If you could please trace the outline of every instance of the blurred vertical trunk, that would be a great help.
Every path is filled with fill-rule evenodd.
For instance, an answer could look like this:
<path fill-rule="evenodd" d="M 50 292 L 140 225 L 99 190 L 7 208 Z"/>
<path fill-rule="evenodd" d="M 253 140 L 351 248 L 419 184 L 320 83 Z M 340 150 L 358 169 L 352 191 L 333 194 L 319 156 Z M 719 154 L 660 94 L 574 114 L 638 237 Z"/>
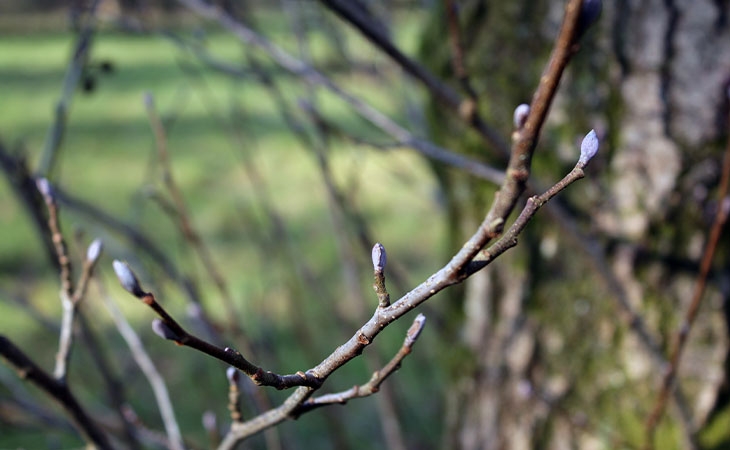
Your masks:
<path fill-rule="evenodd" d="M 574 163 L 578 153 L 575 140 L 594 127 L 603 139 L 599 157 L 590 165 L 588 177 L 571 188 L 559 201 L 579 235 L 549 212 L 541 213 L 511 255 L 469 281 L 443 314 L 461 319 L 451 330 L 460 338 L 467 356 L 452 364 L 454 388 L 449 394 L 444 448 L 476 449 L 599 448 L 642 444 L 642 426 L 656 398 L 662 369 L 624 319 L 616 298 L 623 296 L 644 320 L 652 338 L 663 349 L 668 347 L 688 305 L 705 239 L 717 206 L 715 195 L 727 129 L 730 38 L 728 1 L 657 0 L 605 2 L 601 23 L 587 33 L 564 81 L 536 155 L 534 175 L 542 186 L 558 180 Z M 564 0 L 472 2 L 458 2 L 468 55 L 467 66 L 480 97 L 480 110 L 508 136 L 514 106 L 530 100 L 562 16 Z M 707 432 L 719 412 L 728 410 L 727 362 L 728 358 L 728 236 L 715 261 L 714 272 L 680 369 L 679 386 L 687 401 L 684 409 L 671 406 L 663 425 L 673 448 L 690 448 L 702 441 L 707 449 L 727 443 Z M 493 189 L 449 170 L 435 169 L 447 197 L 455 246 L 485 211 Z M 444 13 L 438 10 L 423 37 L 423 58 L 441 77 L 453 79 Z M 478 138 L 455 132 L 460 126 L 435 106 L 432 111 L 433 138 L 453 149 L 487 159 L 487 152 Z"/>

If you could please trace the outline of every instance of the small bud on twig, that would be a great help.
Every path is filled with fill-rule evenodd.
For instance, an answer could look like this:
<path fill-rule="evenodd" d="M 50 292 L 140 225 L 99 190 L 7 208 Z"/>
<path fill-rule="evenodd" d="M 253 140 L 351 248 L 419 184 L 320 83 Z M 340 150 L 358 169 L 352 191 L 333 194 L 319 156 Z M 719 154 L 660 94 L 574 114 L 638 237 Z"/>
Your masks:
<path fill-rule="evenodd" d="M 154 98 L 151 92 L 145 92 L 144 96 L 143 97 L 144 104 L 147 109 L 151 109 L 154 108 Z"/>
<path fill-rule="evenodd" d="M 584 138 L 581 144 L 581 150 L 580 157 L 578 163 L 579 166 L 583 167 L 594 157 L 597 152 L 599 148 L 599 141 L 597 136 L 595 130 L 591 130 Z"/>
<path fill-rule="evenodd" d="M 386 264 L 387 258 L 386 252 L 384 246 L 380 243 L 376 243 L 372 250 L 372 259 L 374 272 L 378 273 L 382 273 L 384 269 Z"/>
<path fill-rule="evenodd" d="M 160 319 L 155 318 L 157 319 L 153 319 L 151 326 L 154 333 L 161 337 L 165 339 L 174 341 L 179 342 L 180 336 L 171 329 L 165 322 Z"/>
<path fill-rule="evenodd" d="M 36 187 L 43 197 L 48 197 L 53 199 L 53 191 L 50 182 L 45 178 L 41 177 L 41 178 L 36 179 Z"/>
<path fill-rule="evenodd" d="M 239 380 L 240 374 L 238 370 L 234 367 L 230 366 L 226 371 L 226 375 L 228 380 L 231 385 L 237 385 Z"/>
<path fill-rule="evenodd" d="M 217 419 L 216 414 L 212 411 L 208 410 L 203 413 L 202 418 L 202 424 L 205 430 L 210 433 L 217 431 Z"/>
<path fill-rule="evenodd" d="M 517 106 L 514 111 L 513 118 L 514 125 L 515 129 L 519 130 L 523 128 L 529 115 L 530 111 L 530 106 L 524 103 Z"/>
<path fill-rule="evenodd" d="M 147 294 L 142 289 L 137 278 L 127 263 L 117 260 L 113 260 L 113 266 L 114 270 L 123 288 L 136 297 L 141 298 Z"/>
<path fill-rule="evenodd" d="M 88 262 L 94 263 L 100 256 L 103 244 L 101 239 L 97 238 L 90 244 L 87 250 L 86 258 Z"/>

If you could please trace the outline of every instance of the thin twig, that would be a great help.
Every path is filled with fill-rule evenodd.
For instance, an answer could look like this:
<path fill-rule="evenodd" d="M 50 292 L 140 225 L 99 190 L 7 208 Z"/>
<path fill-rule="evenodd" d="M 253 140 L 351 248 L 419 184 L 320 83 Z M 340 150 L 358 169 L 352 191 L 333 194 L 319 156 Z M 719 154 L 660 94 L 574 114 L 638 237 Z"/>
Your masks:
<path fill-rule="evenodd" d="M 60 97 L 56 105 L 54 121 L 52 126 L 49 130 L 39 164 L 37 173 L 41 176 L 48 177 L 54 167 L 58 152 L 62 144 L 72 99 L 77 90 L 86 66 L 91 48 L 96 22 L 96 12 L 101 1 L 94 0 L 88 9 L 83 27 L 79 33 L 64 79 Z"/>
<path fill-rule="evenodd" d="M 408 331 L 403 344 L 394 357 L 379 370 L 374 372 L 370 380 L 366 383 L 338 393 L 328 394 L 311 398 L 302 403 L 300 407 L 293 412 L 294 417 L 311 410 L 324 406 L 334 404 L 345 404 L 351 399 L 367 397 L 378 392 L 382 383 L 391 375 L 399 369 L 404 358 L 409 355 L 425 324 L 426 319 L 423 314 L 419 314 L 414 321 Z"/>
<path fill-rule="evenodd" d="M 464 91 L 472 102 L 468 107 L 468 102 L 462 101 L 462 111 L 466 108 L 476 108 L 478 100 L 478 96 L 476 91 L 471 84 L 469 75 L 466 68 L 463 42 L 460 24 L 459 25 L 458 5 L 452 0 L 443 0 L 447 18 L 452 57 L 452 65 L 454 72 Z"/>
<path fill-rule="evenodd" d="M 178 224 L 184 238 L 196 252 L 209 276 L 219 292 L 225 309 L 229 327 L 238 338 L 242 338 L 243 334 L 238 323 L 238 314 L 234 305 L 234 301 L 209 249 L 192 224 L 182 193 L 174 179 L 167 147 L 167 141 L 165 129 L 157 111 L 152 94 L 148 94 L 145 98 L 145 104 L 148 114 L 149 121 L 154 133 L 156 145 L 164 183 L 173 201 Z"/>
<path fill-rule="evenodd" d="M 73 346 L 73 330 L 75 318 L 76 304 L 74 297 L 72 280 L 72 268 L 65 241 L 60 229 L 58 217 L 58 207 L 53 190 L 49 182 L 44 178 L 39 178 L 36 185 L 46 204 L 48 212 L 48 225 L 60 269 L 59 273 L 61 288 L 59 293 L 62 306 L 62 317 L 59 338 L 59 344 L 54 371 L 54 377 L 65 385 L 68 369 L 68 363 Z"/>
<path fill-rule="evenodd" d="M 423 83 L 436 99 L 451 109 L 461 119 L 471 126 L 491 145 L 497 150 L 497 155 L 506 156 L 509 152 L 509 148 L 500 133 L 484 122 L 476 108 L 464 108 L 465 102 L 472 103 L 472 99 L 463 99 L 452 89 L 440 81 L 432 74 L 415 61 L 404 54 L 370 21 L 356 10 L 349 2 L 341 0 L 319 0 L 326 6 L 346 21 L 350 23 L 357 29 L 370 41 L 396 62 L 402 68 L 412 76 Z"/>
<path fill-rule="evenodd" d="M 721 179 L 718 194 L 717 210 L 709 236 L 705 245 L 697 279 L 690 304 L 678 329 L 670 351 L 669 363 L 664 372 L 660 391 L 653 409 L 646 422 L 645 428 L 646 436 L 646 448 L 651 449 L 653 445 L 655 431 L 663 414 L 671 391 L 677 376 L 681 357 L 693 325 L 698 313 L 706 286 L 707 280 L 722 231 L 730 210 L 730 198 L 728 194 L 730 187 L 730 139 L 729 137 L 724 155 Z"/>
<path fill-rule="evenodd" d="M 96 286 L 107 310 L 115 324 L 117 329 L 129 348 L 133 358 L 147 379 L 153 392 L 167 435 L 170 447 L 175 450 L 180 450 L 184 449 L 181 431 L 175 417 L 174 410 L 165 381 L 157 369 L 153 361 L 145 349 L 142 341 L 119 309 L 115 302 L 109 295 L 100 279 L 95 278 Z"/>

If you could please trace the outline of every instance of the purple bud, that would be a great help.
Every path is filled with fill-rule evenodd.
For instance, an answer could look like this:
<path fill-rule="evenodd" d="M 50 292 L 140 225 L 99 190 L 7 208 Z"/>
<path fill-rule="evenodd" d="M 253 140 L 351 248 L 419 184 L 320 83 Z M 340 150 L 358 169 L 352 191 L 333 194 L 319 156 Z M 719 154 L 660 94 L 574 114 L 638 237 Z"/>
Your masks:
<path fill-rule="evenodd" d="M 595 130 L 591 130 L 584 138 L 581 144 L 581 150 L 580 157 L 578 163 L 580 166 L 584 166 L 594 157 L 597 152 L 599 148 L 599 141 L 597 136 Z"/>
<path fill-rule="evenodd" d="M 123 288 L 136 297 L 141 298 L 147 294 L 142 290 L 137 278 L 127 263 L 117 260 L 113 260 L 113 266 L 114 270 Z"/>
<path fill-rule="evenodd" d="M 387 258 L 385 249 L 383 245 L 377 242 L 372 249 L 372 260 L 374 272 L 378 273 L 382 273 L 385 267 Z"/>
<path fill-rule="evenodd" d="M 36 179 L 36 186 L 41 195 L 45 197 L 49 197 L 53 198 L 53 191 L 50 182 L 45 178 L 41 177 L 41 178 Z"/>
<path fill-rule="evenodd" d="M 154 98 L 151 92 L 146 92 L 143 98 L 145 107 L 151 110 L 154 106 Z"/>
<path fill-rule="evenodd" d="M 97 238 L 88 246 L 86 258 L 89 262 L 96 262 L 100 255 L 103 245 L 102 240 Z"/>
<path fill-rule="evenodd" d="M 521 129 L 524 125 L 530 112 L 530 106 L 524 103 L 517 106 L 514 111 L 513 117 L 514 125 L 515 129 Z"/>
<path fill-rule="evenodd" d="M 163 338 L 168 340 L 179 341 L 181 337 L 171 329 L 165 322 L 160 319 L 155 318 L 157 319 L 153 319 L 151 326 L 154 333 Z"/>
<path fill-rule="evenodd" d="M 212 411 L 208 410 L 203 413 L 202 418 L 202 423 L 205 430 L 209 432 L 215 432 L 217 427 L 217 421 L 216 414 Z"/>
<path fill-rule="evenodd" d="M 238 370 L 234 367 L 230 366 L 226 371 L 226 375 L 228 380 L 230 384 L 235 385 L 238 383 L 240 375 Z"/>

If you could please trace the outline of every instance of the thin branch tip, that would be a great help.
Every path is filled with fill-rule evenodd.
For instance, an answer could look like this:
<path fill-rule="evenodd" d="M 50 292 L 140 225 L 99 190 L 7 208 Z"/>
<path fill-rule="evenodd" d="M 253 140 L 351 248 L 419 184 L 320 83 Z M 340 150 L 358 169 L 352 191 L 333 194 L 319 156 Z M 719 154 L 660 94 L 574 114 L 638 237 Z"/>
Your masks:
<path fill-rule="evenodd" d="M 53 190 L 50 183 L 47 178 L 43 177 L 36 178 L 36 187 L 43 197 L 54 199 L 54 195 Z"/>
<path fill-rule="evenodd" d="M 386 251 L 384 247 L 381 243 L 377 243 L 373 246 L 372 253 L 372 260 L 374 272 L 379 273 L 383 272 L 387 261 L 387 256 Z"/>
<path fill-rule="evenodd" d="M 524 103 L 517 106 L 514 111 L 513 118 L 513 123 L 516 130 L 522 129 L 526 122 L 530 112 L 530 106 Z"/>
<path fill-rule="evenodd" d="M 94 264 L 98 259 L 103 249 L 103 241 L 99 238 L 93 240 L 87 249 L 86 260 Z"/>
<path fill-rule="evenodd" d="M 578 163 L 579 166 L 584 167 L 595 155 L 598 151 L 600 144 L 599 140 L 596 133 L 593 128 L 584 138 L 582 141 L 580 149 L 580 155 Z"/>

